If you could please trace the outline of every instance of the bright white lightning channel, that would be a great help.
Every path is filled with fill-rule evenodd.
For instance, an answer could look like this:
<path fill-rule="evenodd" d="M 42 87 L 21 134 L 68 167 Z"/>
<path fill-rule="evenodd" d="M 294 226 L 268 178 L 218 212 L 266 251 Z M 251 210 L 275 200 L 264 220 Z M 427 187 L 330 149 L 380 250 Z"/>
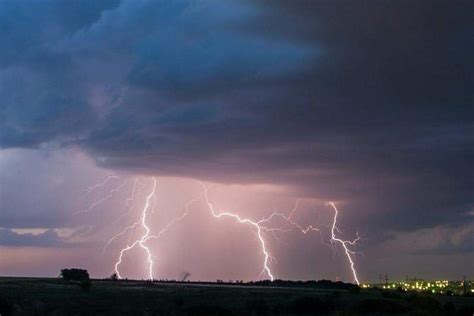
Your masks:
<path fill-rule="evenodd" d="M 357 233 L 357 238 L 351 241 L 345 240 L 339 239 L 341 238 L 336 237 L 336 231 L 340 234 L 340 231 L 337 227 L 337 219 L 339 211 L 338 210 L 333 202 L 326 203 L 331 206 L 334 210 L 334 215 L 333 222 L 331 228 L 331 242 L 335 243 L 339 243 L 343 248 L 347 258 L 350 264 L 350 267 L 352 271 L 353 277 L 358 286 L 360 284 L 352 256 L 357 254 L 357 252 L 350 250 L 349 247 L 354 245 L 361 239 Z"/>
<path fill-rule="evenodd" d="M 152 255 L 150 250 L 145 244 L 146 240 L 147 240 L 150 233 L 150 229 L 147 224 L 147 216 L 150 206 L 151 199 L 155 197 L 155 194 L 157 182 L 153 176 L 153 183 L 152 190 L 146 199 L 146 202 L 141 214 L 141 219 L 136 223 L 134 225 L 138 223 L 141 225 L 144 230 L 144 234 L 142 235 L 140 239 L 135 240 L 133 243 L 128 245 L 120 251 L 119 258 L 115 265 L 115 272 L 120 279 L 121 275 L 118 268 L 122 261 L 122 258 L 125 253 L 138 245 L 145 251 L 147 255 L 149 280 L 153 280 L 153 266 L 154 264 Z"/>
<path fill-rule="evenodd" d="M 274 276 L 270 268 L 270 262 L 271 258 L 272 258 L 267 249 L 265 241 L 262 235 L 262 230 L 264 229 L 261 225 L 262 222 L 267 221 L 267 219 L 262 220 L 256 222 L 246 218 L 242 218 L 238 215 L 227 211 L 216 211 L 214 207 L 209 200 L 208 195 L 208 190 L 204 184 L 202 184 L 204 191 L 204 196 L 208 207 L 211 213 L 215 218 L 226 217 L 230 217 L 236 220 L 240 223 L 249 225 L 256 230 L 256 234 L 258 238 L 262 251 L 264 255 L 264 260 L 262 273 L 266 273 L 272 282 L 274 280 Z"/>
<path fill-rule="evenodd" d="M 320 234 L 322 244 L 329 245 L 324 242 L 322 231 L 317 227 L 311 225 L 305 226 L 301 225 L 291 218 L 297 210 L 300 199 L 297 200 L 295 206 L 290 212 L 288 216 L 279 212 L 274 212 L 269 216 L 259 221 L 255 221 L 247 218 L 243 218 L 238 214 L 225 210 L 217 210 L 210 201 L 208 194 L 209 189 L 204 184 L 200 183 L 203 189 L 201 195 L 192 199 L 185 204 L 183 213 L 170 221 L 157 234 L 152 234 L 147 222 L 148 216 L 153 213 L 151 201 L 155 199 L 156 186 L 157 182 L 155 178 L 152 178 L 153 182 L 152 190 L 148 195 L 140 217 L 137 221 L 126 227 L 117 234 L 111 237 L 104 246 L 103 251 L 116 239 L 130 230 L 131 232 L 127 246 L 122 249 L 119 254 L 118 260 L 115 265 L 115 271 L 118 277 L 122 278 L 119 267 L 126 252 L 138 246 L 142 248 L 147 255 L 148 271 L 149 279 L 153 280 L 153 268 L 154 266 L 153 257 L 150 250 L 146 244 L 150 239 L 158 239 L 176 224 L 185 218 L 191 211 L 189 208 L 191 204 L 203 198 L 211 215 L 217 219 L 225 217 L 234 219 L 239 223 L 247 225 L 254 231 L 258 240 L 263 256 L 262 271 L 260 275 L 267 275 L 273 281 L 275 277 L 271 269 L 271 265 L 272 261 L 276 261 L 271 255 L 268 250 L 266 241 L 264 237 L 264 233 L 272 233 L 278 239 L 275 232 L 288 232 L 292 229 L 287 229 L 283 227 L 275 227 L 271 225 L 274 218 L 280 218 L 292 227 L 304 234 L 311 232 L 316 232 Z M 336 236 L 341 233 L 337 226 L 337 221 L 339 212 L 334 203 L 328 202 L 334 211 L 334 215 L 330 230 L 331 236 L 330 241 L 332 245 L 337 244 L 341 245 L 349 262 L 350 266 L 355 282 L 359 285 L 359 281 L 353 258 L 358 253 L 350 249 L 360 240 L 358 234 L 356 239 L 352 240 L 344 240 Z M 135 229 L 139 227 L 143 228 L 143 234 L 131 244 Z M 126 201 L 127 206 L 133 199 L 137 185 L 137 180 L 135 180 L 132 190 L 131 196 Z M 110 192 L 117 191 L 123 184 Z"/>

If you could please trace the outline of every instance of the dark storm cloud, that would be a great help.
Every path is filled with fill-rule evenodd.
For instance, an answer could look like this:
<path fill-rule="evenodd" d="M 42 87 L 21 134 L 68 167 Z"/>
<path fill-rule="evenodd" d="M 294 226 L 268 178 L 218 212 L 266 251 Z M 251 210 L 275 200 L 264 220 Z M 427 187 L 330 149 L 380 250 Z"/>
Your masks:
<path fill-rule="evenodd" d="M 418 230 L 408 233 L 395 233 L 390 236 L 385 243 L 382 244 L 384 248 L 389 249 L 398 248 L 400 252 L 416 255 L 439 254 L 474 253 L 474 224 L 463 225 L 456 227 L 448 225 L 442 226 L 436 226 L 432 228 Z"/>
<path fill-rule="evenodd" d="M 93 5 L 78 1 L 81 13 L 61 14 L 65 2 L 45 2 L 29 5 L 2 1 L 0 11 L 3 18 L 1 64 L 1 146 L 6 147 L 35 147 L 47 142 L 79 145 L 105 167 L 202 178 L 226 182 L 265 182 L 291 185 L 311 197 L 348 201 L 347 210 L 357 226 L 357 214 L 372 227 L 410 229 L 473 220 L 466 215 L 473 207 L 474 116 L 472 86 L 472 2 L 468 1 L 382 1 L 210 2 L 126 1 Z"/>
<path fill-rule="evenodd" d="M 101 1 L 96 4 L 79 1 L 44 1 L 40 2 L 2 1 L 0 5 L 0 45 L 2 49 L 0 56 L 0 92 L 1 108 L 0 117 L 1 127 L 0 144 L 4 147 L 34 147 L 44 142 L 59 140 L 63 141 L 71 137 L 78 137 L 95 118 L 90 105 L 84 98 L 79 76 L 74 68 L 74 57 L 57 51 L 53 48 L 61 40 L 98 19 L 102 11 L 113 6 L 115 1 Z"/>

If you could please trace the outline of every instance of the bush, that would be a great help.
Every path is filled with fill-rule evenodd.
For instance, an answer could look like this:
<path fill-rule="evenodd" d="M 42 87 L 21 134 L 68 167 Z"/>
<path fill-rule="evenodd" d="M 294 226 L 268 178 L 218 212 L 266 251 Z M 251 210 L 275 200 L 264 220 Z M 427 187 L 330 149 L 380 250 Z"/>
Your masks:
<path fill-rule="evenodd" d="M 67 281 L 81 281 L 88 280 L 90 279 L 87 270 L 83 269 L 71 268 L 73 269 L 62 269 L 60 274 L 63 279 Z"/>

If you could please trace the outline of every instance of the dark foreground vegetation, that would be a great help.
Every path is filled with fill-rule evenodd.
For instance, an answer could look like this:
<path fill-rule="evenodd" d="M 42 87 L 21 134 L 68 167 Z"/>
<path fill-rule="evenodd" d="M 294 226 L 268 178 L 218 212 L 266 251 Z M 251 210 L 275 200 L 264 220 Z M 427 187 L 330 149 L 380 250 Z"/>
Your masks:
<path fill-rule="evenodd" d="M 81 281 L 68 281 L 60 279 L 36 278 L 0 278 L 0 312 L 1 316 L 14 315 L 393 315 L 461 315 L 472 316 L 474 312 L 474 297 L 432 295 L 411 293 L 386 292 L 373 289 L 360 289 L 356 286 L 328 281 L 296 282 L 280 281 L 272 283 L 266 282 L 228 284 L 223 282 L 215 283 L 123 281 L 111 280 L 91 280 L 91 285 L 86 289 L 81 285 Z"/>

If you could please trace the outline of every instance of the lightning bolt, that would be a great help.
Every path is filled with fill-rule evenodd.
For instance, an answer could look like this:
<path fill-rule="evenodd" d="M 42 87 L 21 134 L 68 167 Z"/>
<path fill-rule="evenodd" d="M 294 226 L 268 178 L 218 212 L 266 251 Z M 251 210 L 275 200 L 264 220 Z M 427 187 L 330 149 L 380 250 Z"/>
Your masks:
<path fill-rule="evenodd" d="M 140 238 L 136 240 L 131 244 L 127 244 L 127 246 L 120 251 L 119 258 L 115 265 L 115 271 L 118 277 L 121 278 L 121 276 L 118 268 L 122 261 L 124 254 L 138 245 L 144 250 L 147 255 L 148 269 L 149 279 L 153 281 L 153 267 L 154 263 L 153 261 L 153 257 L 149 248 L 144 244 L 148 238 L 150 233 L 150 229 L 147 224 L 147 215 L 150 208 L 150 203 L 151 199 L 155 197 L 156 187 L 157 183 L 156 178 L 152 177 L 153 185 L 151 191 L 146 198 L 145 204 L 141 214 L 141 218 L 137 222 L 130 226 L 134 227 L 140 225 L 144 230 L 144 232 Z"/>
<path fill-rule="evenodd" d="M 242 217 L 228 210 L 218 210 L 211 202 L 209 198 L 209 188 L 200 183 L 203 189 L 202 193 L 185 204 L 183 213 L 173 218 L 156 234 L 151 234 L 151 230 L 147 223 L 148 216 L 153 213 L 156 200 L 156 193 L 157 179 L 152 177 L 153 184 L 151 192 L 147 196 L 141 214 L 137 221 L 125 227 L 118 233 L 112 236 L 103 247 L 102 254 L 113 241 L 130 231 L 126 246 L 120 250 L 114 269 L 118 277 L 122 279 L 119 268 L 125 254 L 129 251 L 138 246 L 144 250 L 147 256 L 148 271 L 149 279 L 153 281 L 153 271 L 154 263 L 151 251 L 146 244 L 150 239 L 158 239 L 175 225 L 191 213 L 190 206 L 203 198 L 211 215 L 217 219 L 225 217 L 230 218 L 241 224 L 248 225 L 255 234 L 263 254 L 262 270 L 260 276 L 266 275 L 273 281 L 275 277 L 271 269 L 272 262 L 277 262 L 268 250 L 265 238 L 265 233 L 272 233 L 275 238 L 279 240 L 276 233 L 289 231 L 296 229 L 303 234 L 307 234 L 311 232 L 317 232 L 320 236 L 322 243 L 334 249 L 334 244 L 338 244 L 343 248 L 350 265 L 355 282 L 360 284 L 355 267 L 353 256 L 359 253 L 351 249 L 360 239 L 359 235 L 353 240 L 344 240 L 336 236 L 342 234 L 337 225 L 339 212 L 333 202 L 328 202 L 334 211 L 334 215 L 330 230 L 331 236 L 330 240 L 331 245 L 325 243 L 321 229 L 312 225 L 302 225 L 292 218 L 297 211 L 301 199 L 297 199 L 293 208 L 287 216 L 281 212 L 275 211 L 267 217 L 257 221 Z M 91 204 L 87 209 L 76 212 L 89 212 L 99 205 L 107 200 L 127 183 L 123 182 L 115 188 L 111 190 L 107 196 Z M 130 195 L 125 201 L 125 205 L 131 208 L 139 182 L 136 177 Z M 87 189 L 88 194 L 104 186 L 112 179 L 120 178 L 110 174 L 105 180 Z M 277 217 L 286 222 L 285 226 L 276 226 L 272 223 Z M 143 233 L 132 242 L 137 227 L 142 227 Z M 288 225 L 293 229 L 288 229 Z"/>
<path fill-rule="evenodd" d="M 352 240 L 343 240 L 336 236 L 336 232 L 340 234 L 342 233 L 337 226 L 337 219 L 339 212 L 337 208 L 333 202 L 328 202 L 327 205 L 330 205 L 334 211 L 334 215 L 331 227 L 331 243 L 336 243 L 340 244 L 343 248 L 350 265 L 353 277 L 356 283 L 360 285 L 359 279 L 355 267 L 353 256 L 360 253 L 354 251 L 349 248 L 351 246 L 355 246 L 361 239 L 358 233 L 356 238 Z M 322 233 L 320 229 L 311 225 L 303 226 L 298 223 L 291 218 L 297 210 L 299 205 L 300 199 L 297 199 L 294 207 L 288 216 L 285 216 L 285 214 L 277 212 L 272 213 L 269 217 L 263 220 L 258 222 L 258 224 L 262 224 L 264 222 L 269 222 L 274 217 L 279 217 L 286 221 L 297 229 L 304 234 L 311 232 L 318 232 L 321 238 L 321 242 L 329 247 L 332 246 L 324 242 Z M 280 231 L 284 230 L 278 229 Z"/>
<path fill-rule="evenodd" d="M 103 247 L 102 252 L 102 254 L 104 254 L 108 246 L 116 239 L 123 235 L 128 231 L 131 230 L 131 233 L 133 233 L 133 229 L 135 229 L 140 223 L 140 221 L 138 221 L 126 227 L 125 227 L 122 231 L 112 236 Z M 128 244 L 131 242 L 129 241 L 127 244 Z"/>
<path fill-rule="evenodd" d="M 318 228 L 311 225 L 309 225 L 305 227 L 301 225 L 292 219 L 292 218 L 294 214 L 298 209 L 299 204 L 301 200 L 302 199 L 297 199 L 293 208 L 290 213 L 287 217 L 283 214 L 280 214 L 281 218 L 282 217 L 289 223 L 295 227 L 304 234 L 306 234 L 310 232 L 317 232 L 321 234 L 321 230 Z"/>
<path fill-rule="evenodd" d="M 336 237 L 336 232 L 341 233 L 337 226 L 337 219 L 339 211 L 333 202 L 328 202 L 327 205 L 330 205 L 334 211 L 334 215 L 332 224 L 331 229 L 331 243 L 339 243 L 343 248 L 347 258 L 350 264 L 350 267 L 352 271 L 353 277 L 358 286 L 360 284 L 355 267 L 353 259 L 353 256 L 358 253 L 349 249 L 348 245 L 352 246 L 356 244 L 360 239 L 359 235 L 357 233 L 357 238 L 351 241 L 345 240 L 339 239 L 341 238 Z"/>
<path fill-rule="evenodd" d="M 264 255 L 263 269 L 261 275 L 266 273 L 272 282 L 274 280 L 274 276 L 270 268 L 270 262 L 272 258 L 267 249 L 265 241 L 263 237 L 262 232 L 265 228 L 262 227 L 262 223 L 269 220 L 264 219 L 256 222 L 246 218 L 242 218 L 238 215 L 227 211 L 216 211 L 213 205 L 209 200 L 208 193 L 208 188 L 203 184 L 202 184 L 204 191 L 204 195 L 206 203 L 213 217 L 218 218 L 224 217 L 228 217 L 232 218 L 236 220 L 242 224 L 246 224 L 255 229 L 257 237 L 259 241 L 262 251 Z"/>
<path fill-rule="evenodd" d="M 104 246 L 102 250 L 102 254 L 104 254 L 108 246 L 115 240 L 126 233 L 128 231 L 130 231 L 129 239 L 127 243 L 127 247 L 123 249 L 120 253 L 119 259 L 115 267 L 115 270 L 118 276 L 121 278 L 118 270 L 118 266 L 121 263 L 123 255 L 137 245 L 137 242 L 131 245 L 130 244 L 134 231 L 138 226 L 143 225 L 143 221 L 142 217 L 138 221 L 130 225 L 126 226 L 123 230 L 116 234 L 111 237 Z M 201 198 L 203 194 L 201 194 L 197 197 L 192 199 L 184 205 L 184 211 L 181 215 L 174 218 L 161 230 L 157 234 L 151 235 L 148 233 L 142 236 L 141 240 L 138 243 L 141 246 L 145 244 L 148 240 L 153 239 L 158 239 L 165 233 L 174 225 L 186 217 L 191 211 L 189 208 L 191 204 L 197 201 Z M 137 182 L 135 181 L 134 189 L 132 189 L 132 197 Z M 153 206 L 152 208 L 152 214 L 153 212 Z"/>
<path fill-rule="evenodd" d="M 299 224 L 299 223 L 292 219 L 292 217 L 297 210 L 301 199 L 297 199 L 293 208 L 290 212 L 288 216 L 283 213 L 276 211 L 272 213 L 269 217 L 259 222 L 265 222 L 269 222 L 275 217 L 280 218 L 295 228 L 303 234 L 307 234 L 311 232 L 316 232 L 320 235 L 321 243 L 331 248 L 331 246 L 324 241 L 321 229 L 312 225 L 303 226 Z M 275 231 L 286 232 L 292 231 L 291 230 L 279 228 L 274 228 L 271 230 Z"/>
<path fill-rule="evenodd" d="M 294 207 L 286 219 L 288 222 L 294 226 L 304 234 L 308 234 L 310 232 L 316 232 L 319 234 L 321 243 L 331 248 L 331 245 L 330 245 L 324 241 L 323 235 L 321 229 L 312 225 L 309 225 L 305 227 L 301 225 L 292 219 L 293 214 L 297 211 L 299 203 L 301 199 L 298 199 L 296 202 Z"/>

